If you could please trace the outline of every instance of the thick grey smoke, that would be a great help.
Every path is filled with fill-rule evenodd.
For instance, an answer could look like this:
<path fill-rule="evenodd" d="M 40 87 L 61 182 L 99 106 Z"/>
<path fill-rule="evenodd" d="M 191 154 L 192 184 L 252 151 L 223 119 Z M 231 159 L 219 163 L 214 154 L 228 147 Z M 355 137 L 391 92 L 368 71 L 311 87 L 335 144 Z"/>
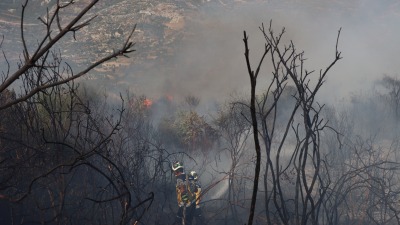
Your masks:
<path fill-rule="evenodd" d="M 229 1 L 209 1 L 190 13 L 185 14 L 185 38 L 174 47 L 172 56 L 167 59 L 168 63 L 160 65 L 156 64 L 142 67 L 135 65 L 125 71 L 128 76 L 117 77 L 124 80 L 119 83 L 108 81 L 104 85 L 106 89 L 118 93 L 130 89 L 132 93 L 145 95 L 155 99 L 168 95 L 178 99 L 190 95 L 201 98 L 201 104 L 226 100 L 233 92 L 248 93 L 249 83 L 244 56 L 243 33 L 245 29 L 249 35 L 250 49 L 254 67 L 262 51 L 264 43 L 262 35 L 258 28 L 263 22 L 267 27 L 271 19 L 275 31 L 279 32 L 282 27 L 286 28 L 285 40 L 293 40 L 298 50 L 304 50 L 308 59 L 306 65 L 308 70 L 315 70 L 315 76 L 333 60 L 338 29 L 342 28 L 339 45 L 343 58 L 331 71 L 320 93 L 324 101 L 336 101 L 369 88 L 373 82 L 384 74 L 398 75 L 397 55 L 400 49 L 398 42 L 400 34 L 400 4 L 393 0 L 357 0 L 353 1 L 339 0 L 312 0 L 300 1 L 288 0 L 282 1 L 272 0 L 266 1 L 237 1 L 221 4 Z M 12 45 L 6 41 L 12 40 L 7 34 L 3 48 Z M 18 28 L 7 33 L 18 34 Z M 142 29 L 143 24 L 138 24 L 138 28 Z M 151 50 L 157 52 L 157 48 Z"/>
<path fill-rule="evenodd" d="M 137 82 L 145 84 L 145 88 L 141 88 L 146 95 L 151 96 L 163 95 L 163 92 L 177 96 L 193 95 L 200 97 L 203 101 L 224 99 L 232 92 L 244 92 L 248 90 L 249 84 L 244 58 L 243 31 L 246 30 L 250 38 L 250 53 L 255 59 L 254 64 L 262 52 L 263 43 L 262 35 L 258 28 L 263 22 L 267 27 L 272 19 L 273 28 L 278 32 L 285 26 L 287 40 L 293 40 L 298 50 L 304 50 L 308 59 L 306 66 L 309 70 L 315 70 L 315 76 L 333 60 L 335 52 L 335 47 L 338 30 L 342 27 L 339 43 L 339 49 L 342 53 L 343 59 L 331 70 L 324 87 L 320 93 L 323 101 L 337 101 L 361 90 L 369 88 L 372 82 L 379 78 L 384 74 L 397 74 L 398 69 L 397 56 L 400 49 L 398 42 L 400 31 L 400 13 L 399 6 L 393 1 L 381 1 L 362 0 L 358 1 L 298 1 L 262 1 L 234 4 L 234 6 L 208 6 L 201 9 L 200 13 L 186 24 L 186 28 L 191 34 L 176 50 L 176 55 L 170 68 L 160 68 L 156 66 L 146 71 L 146 75 L 140 78 L 135 78 Z"/>

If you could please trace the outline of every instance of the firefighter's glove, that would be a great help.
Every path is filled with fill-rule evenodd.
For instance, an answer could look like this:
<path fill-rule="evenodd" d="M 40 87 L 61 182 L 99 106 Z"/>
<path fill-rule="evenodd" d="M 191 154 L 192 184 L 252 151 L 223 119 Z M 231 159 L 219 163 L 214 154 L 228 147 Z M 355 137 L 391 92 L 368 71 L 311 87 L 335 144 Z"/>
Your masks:
<path fill-rule="evenodd" d="M 196 205 L 196 209 L 199 209 L 200 207 L 200 205 Z"/>
<path fill-rule="evenodd" d="M 183 207 L 184 206 L 184 202 L 179 202 L 178 205 L 179 207 Z"/>
<path fill-rule="evenodd" d="M 186 207 L 190 207 L 191 206 L 191 202 L 188 202 L 186 205 Z"/>

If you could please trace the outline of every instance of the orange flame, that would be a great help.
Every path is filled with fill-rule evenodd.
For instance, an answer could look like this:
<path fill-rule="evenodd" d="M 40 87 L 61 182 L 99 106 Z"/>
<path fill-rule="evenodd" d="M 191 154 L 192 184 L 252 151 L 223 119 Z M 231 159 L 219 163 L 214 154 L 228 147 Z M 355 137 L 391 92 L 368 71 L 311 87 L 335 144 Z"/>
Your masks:
<path fill-rule="evenodd" d="M 151 99 L 146 99 L 148 98 L 144 99 L 143 103 L 146 108 L 150 108 L 152 106 L 153 102 Z"/>

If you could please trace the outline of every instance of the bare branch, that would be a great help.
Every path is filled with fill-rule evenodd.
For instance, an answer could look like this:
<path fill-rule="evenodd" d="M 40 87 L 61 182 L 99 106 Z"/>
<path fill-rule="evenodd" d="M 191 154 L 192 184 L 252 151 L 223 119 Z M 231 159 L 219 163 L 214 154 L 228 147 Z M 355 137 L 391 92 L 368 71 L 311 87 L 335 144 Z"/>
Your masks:
<path fill-rule="evenodd" d="M 29 69 L 34 66 L 35 62 L 38 60 L 48 51 L 63 37 L 69 32 L 71 32 L 74 25 L 93 7 L 99 0 L 94 0 L 84 8 L 77 16 L 73 18 L 71 22 L 63 29 L 50 41 L 40 49 L 37 49 L 36 53 L 31 57 L 29 55 L 27 47 L 26 49 L 26 44 L 24 44 L 25 57 L 25 61 L 22 67 L 14 73 L 0 85 L 0 92 L 3 92 L 7 88 L 20 77 L 23 73 Z M 21 32 L 23 43 L 25 43 L 23 35 L 23 23 L 21 20 Z M 23 7 L 23 11 L 26 6 L 25 4 Z"/>

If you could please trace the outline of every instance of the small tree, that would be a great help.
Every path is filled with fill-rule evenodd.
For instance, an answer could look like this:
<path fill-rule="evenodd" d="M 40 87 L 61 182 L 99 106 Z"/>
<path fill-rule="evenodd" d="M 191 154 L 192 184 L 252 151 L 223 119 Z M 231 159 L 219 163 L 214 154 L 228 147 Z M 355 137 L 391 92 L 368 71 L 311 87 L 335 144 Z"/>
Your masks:
<path fill-rule="evenodd" d="M 68 10 L 77 10 L 73 6 L 75 0 L 62 1 L 58 0 L 53 9 L 49 10 L 44 18 L 39 17 L 39 21 L 43 24 L 45 31 L 43 37 L 37 41 L 38 45 L 33 51 L 29 50 L 25 34 L 24 25 L 25 23 L 24 18 L 25 12 L 28 7 L 29 0 L 25 0 L 22 6 L 21 26 L 21 39 L 23 47 L 22 58 L 17 70 L 14 72 L 10 72 L 10 66 L 8 63 L 8 70 L 1 75 L 0 93 L 4 92 L 19 80 L 22 80 L 25 85 L 24 92 L 17 95 L 15 99 L 5 102 L 0 106 L 0 110 L 24 101 L 43 90 L 69 82 L 83 76 L 97 66 L 116 57 L 125 56 L 135 50 L 131 48 L 135 45 L 130 40 L 135 29 L 134 25 L 132 31 L 120 48 L 113 51 L 113 53 L 100 59 L 78 72 L 74 72 L 69 64 L 62 65 L 60 52 L 55 49 L 56 44 L 67 37 L 71 32 L 75 38 L 75 33 L 90 24 L 96 16 L 91 17 L 83 21 L 84 16 L 87 15 L 90 9 L 100 1 L 98 0 L 93 0 L 82 9 L 80 10 L 78 14 L 69 20 L 64 20 L 63 13 Z"/>
<path fill-rule="evenodd" d="M 119 49 L 76 72 L 72 70 L 72 66 L 63 62 L 61 53 L 55 46 L 70 34 L 75 38 L 75 33 L 88 26 L 96 16 L 83 20 L 88 13 L 99 1 L 91 0 L 84 8 L 74 7 L 75 0 L 62 1 L 57 0 L 54 6 L 39 20 L 45 31 L 42 38 L 37 41 L 37 46 L 32 49 L 28 44 L 25 33 L 25 13 L 29 7 L 29 0 L 25 0 L 22 6 L 21 26 L 22 58 L 15 72 L 10 72 L 13 68 L 5 55 L 8 69 L 2 73 L 0 87 L 0 114 L 9 121 L 0 125 L 0 162 L 2 177 L 0 181 L 0 198 L 13 204 L 13 214 L 9 214 L 13 219 L 35 223 L 76 223 L 89 220 L 94 223 L 127 224 L 133 219 L 139 220 L 143 214 L 137 211 L 139 206 L 151 200 L 152 196 L 138 198 L 133 203 L 131 189 L 121 165 L 111 156 L 112 136 L 121 129 L 121 118 L 125 109 L 123 104 L 113 115 L 100 114 L 107 112 L 105 104 L 94 105 L 92 100 L 84 100 L 73 81 L 85 75 L 97 66 L 111 59 L 133 52 L 133 44 L 130 39 L 135 29 L 134 24 L 132 31 Z M 69 10 L 79 12 L 69 20 L 64 13 Z M 20 92 L 11 91 L 18 85 L 22 88 Z"/>
<path fill-rule="evenodd" d="M 400 119 L 400 82 L 399 78 L 385 75 L 379 83 L 383 86 L 384 90 L 384 93 L 382 93 L 382 96 L 391 108 L 396 119 Z"/>
<path fill-rule="evenodd" d="M 281 42 L 285 30 L 275 35 L 270 23 L 268 30 L 262 25 L 260 29 L 265 39 L 264 51 L 255 70 L 251 68 L 248 44 L 248 36 L 244 31 L 245 56 L 251 87 L 250 113 L 253 129 L 256 154 L 256 159 L 253 192 L 248 224 L 253 224 L 261 165 L 261 147 L 259 136 L 261 136 L 266 151 L 264 185 L 266 193 L 265 201 L 267 222 L 271 224 L 277 223 L 286 224 L 319 224 L 319 209 L 324 198 L 327 187 L 322 181 L 323 171 L 327 168 L 320 150 L 320 132 L 324 129 L 329 127 L 319 115 L 323 107 L 315 102 L 315 97 L 325 80 L 327 73 L 337 61 L 341 58 L 336 46 L 336 50 L 334 60 L 325 70 L 321 70 L 315 82 L 311 80 L 312 71 L 307 71 L 304 64 L 305 60 L 303 52 L 298 53 L 293 42 L 285 45 Z M 283 110 L 278 107 L 283 93 L 288 83 L 292 84 L 295 88 L 293 95 L 294 103 L 291 107 L 290 113 L 283 126 L 282 135 L 276 136 L 277 115 Z M 272 80 L 266 85 L 267 89 L 261 98 L 256 98 L 257 79 L 265 58 L 269 55 L 272 68 Z M 289 153 L 289 160 L 284 159 L 285 150 L 288 146 L 289 135 L 294 139 L 294 145 Z M 285 189 L 288 180 L 293 182 L 293 188 Z M 288 174 L 292 174 L 293 181 Z M 286 111 L 288 106 L 284 106 Z"/>
<path fill-rule="evenodd" d="M 243 104 L 244 100 L 237 100 L 228 105 L 219 112 L 215 122 L 219 133 L 222 150 L 220 154 L 229 156 L 230 161 L 230 165 L 227 171 L 221 172 L 227 175 L 228 188 L 227 193 L 227 200 L 225 220 L 225 224 L 230 224 L 233 222 L 239 223 L 244 218 L 239 215 L 242 215 L 243 209 L 246 203 L 245 189 L 247 188 L 244 179 L 246 176 L 246 168 L 249 164 L 246 160 L 245 155 L 249 137 L 251 137 L 251 126 L 243 115 L 248 113 L 248 107 Z"/>

